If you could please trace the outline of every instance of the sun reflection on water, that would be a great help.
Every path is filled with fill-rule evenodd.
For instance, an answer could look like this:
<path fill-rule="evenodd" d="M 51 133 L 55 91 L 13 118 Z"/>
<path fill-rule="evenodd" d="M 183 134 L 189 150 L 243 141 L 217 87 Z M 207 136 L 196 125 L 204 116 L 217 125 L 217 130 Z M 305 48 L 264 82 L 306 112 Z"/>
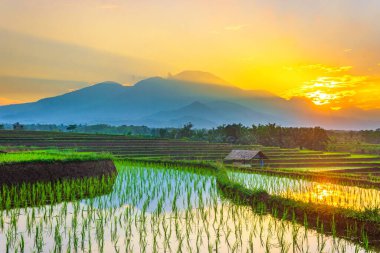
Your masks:
<path fill-rule="evenodd" d="M 312 182 L 300 179 L 281 178 L 270 176 L 248 174 L 236 173 L 230 173 L 230 178 L 234 181 L 238 182 L 250 189 L 261 189 L 266 191 L 270 194 L 308 203 L 314 203 L 328 205 L 335 207 L 344 208 L 362 211 L 369 210 L 380 210 L 380 191 L 376 189 L 366 189 L 353 186 L 349 186 L 326 183 Z"/>

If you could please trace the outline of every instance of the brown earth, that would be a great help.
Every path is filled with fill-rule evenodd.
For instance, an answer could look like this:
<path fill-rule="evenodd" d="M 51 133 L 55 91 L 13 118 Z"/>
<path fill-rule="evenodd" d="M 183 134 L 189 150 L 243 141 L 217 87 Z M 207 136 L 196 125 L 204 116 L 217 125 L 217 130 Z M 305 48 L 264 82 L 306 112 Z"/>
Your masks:
<path fill-rule="evenodd" d="M 90 177 L 100 177 L 118 173 L 112 160 L 99 160 L 97 161 L 74 161 L 66 162 L 62 161 L 52 162 L 25 162 L 5 164 L 0 164 L 0 185 L 15 185 L 24 183 L 47 182 L 53 182 L 71 179 L 78 179 Z"/>

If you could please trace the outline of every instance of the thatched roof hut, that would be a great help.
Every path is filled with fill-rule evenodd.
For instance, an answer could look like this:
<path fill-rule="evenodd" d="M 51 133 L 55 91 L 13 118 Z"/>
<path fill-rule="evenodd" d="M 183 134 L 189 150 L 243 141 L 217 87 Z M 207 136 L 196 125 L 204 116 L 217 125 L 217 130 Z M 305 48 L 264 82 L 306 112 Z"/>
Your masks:
<path fill-rule="evenodd" d="M 232 150 L 225 158 L 224 160 L 227 161 L 249 161 L 253 159 L 268 159 L 268 158 L 262 151 L 256 150 Z"/>
<path fill-rule="evenodd" d="M 265 159 L 269 159 L 268 158 L 262 151 L 258 150 L 232 150 L 223 160 L 227 163 L 240 163 L 244 164 L 251 163 L 255 160 L 262 161 Z"/>

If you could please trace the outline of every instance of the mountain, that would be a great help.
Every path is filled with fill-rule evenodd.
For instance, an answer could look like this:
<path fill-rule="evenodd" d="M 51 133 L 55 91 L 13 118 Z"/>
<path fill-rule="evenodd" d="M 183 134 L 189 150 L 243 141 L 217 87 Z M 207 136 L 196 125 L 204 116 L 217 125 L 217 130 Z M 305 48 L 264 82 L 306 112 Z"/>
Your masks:
<path fill-rule="evenodd" d="M 222 101 L 218 101 L 206 103 L 206 104 L 197 101 L 175 110 L 163 111 L 148 116 L 143 119 L 143 123 L 149 124 L 149 122 L 156 122 L 156 126 L 175 126 L 182 127 L 185 123 L 192 122 L 197 128 L 209 128 L 224 124 L 229 124 L 239 122 L 248 125 L 252 125 L 252 119 L 256 119 L 255 123 L 269 123 L 262 119 L 268 119 L 269 115 L 264 114 L 234 103 Z"/>
<path fill-rule="evenodd" d="M 168 77 L 171 79 L 183 81 L 193 82 L 198 83 L 209 84 L 230 85 L 231 87 L 231 84 L 224 80 L 210 73 L 201 71 L 184 71 L 172 76 Z"/>
<path fill-rule="evenodd" d="M 216 80 L 223 80 L 210 74 L 191 71 L 193 72 L 183 72 L 173 77 L 166 78 L 156 77 L 145 79 L 132 86 L 124 86 L 118 83 L 108 81 L 58 96 L 47 98 L 31 103 L 4 106 L 0 106 L 0 122 L 5 123 L 21 122 L 26 124 L 31 123 L 43 123 L 68 124 L 75 123 L 89 124 L 104 123 L 118 125 L 124 124 L 143 125 L 154 127 L 178 127 L 188 122 L 192 122 L 197 128 L 209 128 L 228 123 L 241 123 L 245 125 L 272 123 L 277 123 L 286 126 L 320 126 L 331 129 L 345 129 L 378 128 L 380 124 L 380 111 L 376 110 L 366 111 L 356 108 L 337 111 L 322 109 L 305 98 L 294 98 L 287 100 L 263 91 L 248 91 L 232 86 L 216 84 Z"/>
<path fill-rule="evenodd" d="M 92 119 L 96 122 L 96 119 L 103 120 L 108 112 L 106 109 L 109 102 L 111 100 L 121 92 L 124 91 L 124 86 L 113 82 L 104 82 L 59 96 L 43 99 L 36 102 L 16 105 L 0 106 L 0 120 L 7 122 L 18 121 L 28 123 L 59 123 L 80 122 Z"/>

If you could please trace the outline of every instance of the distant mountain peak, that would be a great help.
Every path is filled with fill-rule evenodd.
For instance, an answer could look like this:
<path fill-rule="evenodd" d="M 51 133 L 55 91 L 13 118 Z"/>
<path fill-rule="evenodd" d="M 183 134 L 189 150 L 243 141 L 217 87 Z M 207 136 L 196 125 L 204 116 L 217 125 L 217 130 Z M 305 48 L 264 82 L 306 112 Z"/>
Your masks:
<path fill-rule="evenodd" d="M 102 87 L 109 86 L 118 87 L 123 86 L 122 84 L 112 81 L 106 81 L 102 82 L 95 84 L 89 87 Z"/>
<path fill-rule="evenodd" d="M 200 107 L 205 107 L 206 105 L 198 101 L 195 101 L 190 104 L 187 106 Z"/>
<path fill-rule="evenodd" d="M 211 110 L 208 106 L 203 103 L 202 103 L 198 101 L 195 101 L 191 103 L 181 108 L 180 107 L 180 111 L 185 112 L 183 111 L 188 111 L 188 110 L 201 112 L 204 111 Z"/>
<path fill-rule="evenodd" d="M 81 89 L 76 91 L 77 92 L 81 93 L 86 92 L 100 92 L 117 91 L 121 90 L 125 88 L 122 84 L 116 82 L 110 81 L 104 81 Z M 73 93 L 72 91 L 71 93 Z M 70 94 L 69 92 L 68 94 Z"/>
<path fill-rule="evenodd" d="M 189 71 L 183 71 L 175 75 L 171 76 L 169 76 L 169 79 L 179 80 L 184 81 L 200 83 L 211 84 L 227 85 L 231 85 L 231 84 L 224 80 L 219 77 L 218 77 L 211 73 L 202 71 L 191 71 L 187 70 Z"/>

